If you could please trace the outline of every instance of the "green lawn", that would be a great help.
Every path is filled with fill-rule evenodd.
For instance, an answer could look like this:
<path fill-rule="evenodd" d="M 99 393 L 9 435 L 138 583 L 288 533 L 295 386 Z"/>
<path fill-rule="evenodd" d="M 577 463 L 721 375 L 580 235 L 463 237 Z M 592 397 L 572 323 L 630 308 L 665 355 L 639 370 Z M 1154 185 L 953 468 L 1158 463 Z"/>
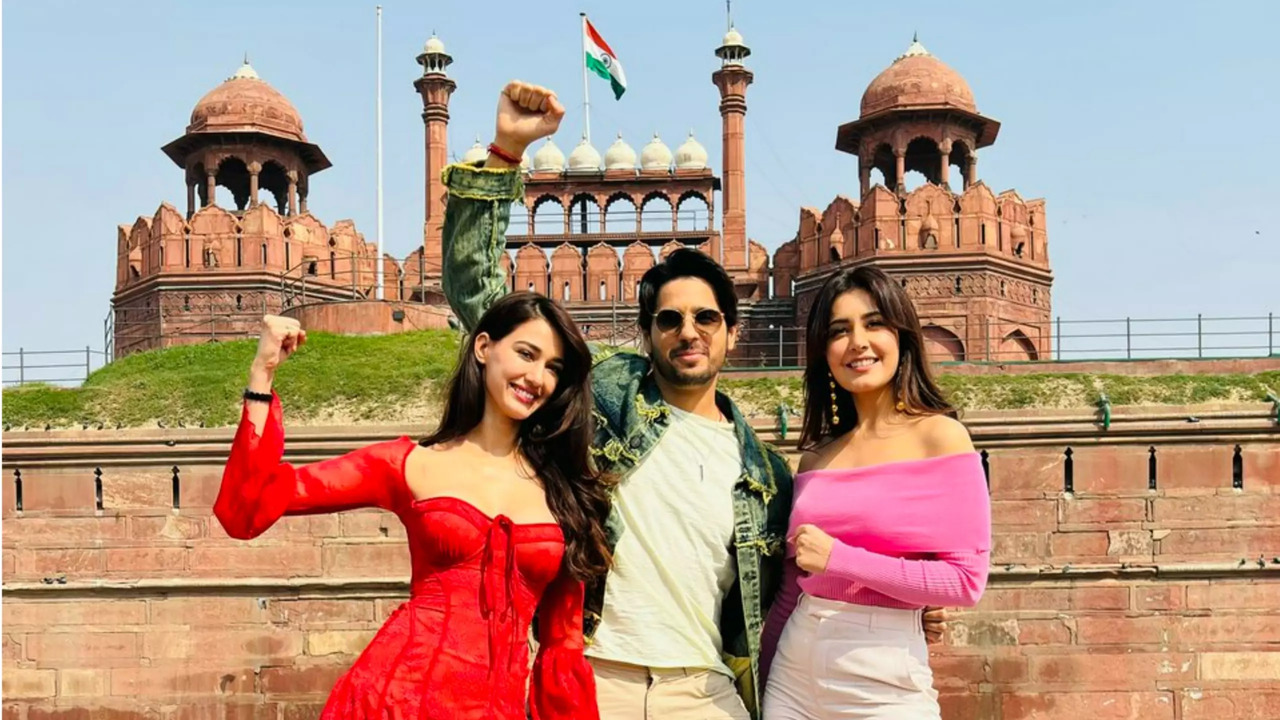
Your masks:
<path fill-rule="evenodd" d="M 238 420 L 239 398 L 256 345 L 252 340 L 173 348 L 128 356 L 93 373 L 81 388 L 67 389 L 38 384 L 6 389 L 3 394 L 3 422 L 17 428 L 98 426 L 223 426 Z M 458 335 L 450 331 L 424 331 L 384 336 L 358 337 L 311 333 L 304 349 L 280 367 L 276 383 L 290 422 L 312 424 L 434 421 L 438 412 L 438 389 L 457 359 Z M 1082 374 L 1049 374 L 994 376 L 941 375 L 940 381 L 955 403 L 968 410 L 1092 406 L 1102 391 L 1117 405 L 1187 404 L 1220 401 L 1260 401 L 1270 392 L 1280 391 L 1280 371 L 1249 375 L 1175 375 L 1144 377 Z M 750 413 L 772 415 L 780 401 L 801 409 L 799 377 L 740 379 L 724 378 L 722 387 Z"/>

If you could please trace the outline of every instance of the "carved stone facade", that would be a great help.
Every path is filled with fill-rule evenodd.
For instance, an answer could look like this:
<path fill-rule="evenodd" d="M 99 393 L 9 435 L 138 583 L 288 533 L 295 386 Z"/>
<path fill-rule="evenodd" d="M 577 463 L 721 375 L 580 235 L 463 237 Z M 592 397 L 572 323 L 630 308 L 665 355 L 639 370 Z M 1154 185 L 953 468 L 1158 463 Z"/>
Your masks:
<path fill-rule="evenodd" d="M 617 300 L 635 302 L 635 285 L 644 271 L 654 264 L 654 253 L 686 246 L 703 248 L 714 258 L 719 253 L 721 234 L 712 227 L 711 220 L 718 181 L 707 168 L 696 171 L 598 171 L 592 174 L 558 171 L 532 172 L 525 179 L 526 197 L 523 208 L 517 207 L 507 235 L 508 246 L 513 252 L 517 278 L 529 278 L 546 266 L 550 272 L 550 294 L 565 303 L 611 303 Z M 514 287 L 527 288 L 528 279 L 514 283 Z M 539 255 L 551 252 L 549 265 Z M 571 292 L 563 292 L 567 281 Z"/>
<path fill-rule="evenodd" d="M 994 143 L 1000 123 L 978 113 L 972 92 L 961 76 L 916 43 L 870 83 L 862 99 L 860 117 L 838 128 L 836 148 L 858 156 L 859 196 L 838 196 L 824 209 L 801 207 L 796 235 L 771 254 L 746 234 L 744 121 L 747 89 L 754 77 L 744 64 L 751 52 L 732 28 L 716 52 L 721 64 L 711 76 L 720 96 L 723 183 L 707 165 L 707 151 L 692 135 L 673 152 L 656 136 L 637 152 L 620 137 L 601 154 L 584 138 L 567 157 L 549 140 L 523 161 L 525 199 L 513 206 L 503 264 L 510 288 L 542 292 L 564 302 L 589 334 L 613 340 L 634 317 L 639 279 L 655 262 L 681 247 L 698 248 L 726 266 L 742 299 L 740 359 L 788 365 L 803 361 L 803 326 L 816 288 L 837 268 L 873 263 L 898 277 L 919 306 L 931 347 L 940 360 L 1037 359 L 1049 357 L 1050 271 L 1044 200 L 1025 200 L 1013 190 L 995 194 L 977 175 L 977 151 Z M 440 286 L 442 226 L 446 194 L 439 175 L 446 163 L 449 103 L 457 84 L 446 74 L 452 59 L 434 36 L 417 58 L 424 71 L 414 84 L 423 101 L 426 176 L 423 244 L 403 261 L 381 257 L 348 220 L 326 227 L 307 210 L 310 176 L 329 167 L 328 158 L 304 135 L 301 118 L 289 101 L 246 66 L 199 101 L 184 135 L 163 148 L 187 178 L 186 214 L 164 203 L 153 216 L 119 228 L 116 288 L 113 301 L 117 353 L 248 333 L 263 311 L 285 312 L 301 303 L 362 299 L 375 296 L 376 262 L 382 262 L 386 300 L 445 305 Z M 918 171 L 926 183 L 908 192 L 903 177 Z M 483 160 L 488 151 L 478 142 L 462 160 Z M 332 313 L 323 317 L 364 317 L 358 313 Z"/>
<path fill-rule="evenodd" d="M 768 299 L 771 274 L 768 251 L 747 239 L 745 205 L 745 92 L 753 77 L 742 63 L 750 52 L 737 32 L 732 30 L 716 53 L 722 64 L 712 77 L 721 94 L 724 187 L 721 229 L 716 228 L 716 194 L 722 182 L 706 164 L 707 151 L 691 136 L 673 152 L 656 136 L 637 153 L 620 137 L 601 155 L 585 138 L 566 158 L 552 140 L 539 147 L 532 158 L 525 157 L 525 202 L 514 207 L 507 237 L 511 269 L 509 287 L 542 291 L 568 304 L 579 321 L 593 316 L 592 304 L 634 303 L 637 280 L 655 261 L 679 247 L 699 248 L 721 263 L 735 280 L 740 297 L 748 301 Z M 447 154 L 445 127 L 448 101 L 455 86 L 444 71 L 453 60 L 434 37 L 419 60 L 425 71 L 416 84 L 423 97 L 426 129 L 427 219 L 423 254 L 427 259 L 426 284 L 439 280 L 430 270 L 432 259 L 440 256 L 440 234 L 432 210 L 439 159 Z M 479 143 L 464 155 L 463 161 L 483 160 L 487 153 Z"/>
<path fill-rule="evenodd" d="M 206 95 L 196 106 L 186 133 L 163 150 L 186 173 L 188 207 L 185 214 L 163 202 L 154 215 L 117 228 L 117 278 L 112 300 L 114 356 L 171 345 L 243 337 L 257 330 L 262 314 L 283 312 L 292 305 L 321 300 L 347 300 L 372 296 L 376 279 L 376 251 L 348 219 L 328 227 L 309 212 L 306 202 L 310 175 L 330 166 L 322 151 L 305 137 L 297 110 L 246 63 L 235 75 Z M 392 258 L 383 258 L 387 298 L 401 298 L 400 265 Z M 273 196 L 274 203 L 259 202 L 262 190 Z M 220 190 L 231 197 L 228 206 L 219 203 Z"/>
<path fill-rule="evenodd" d="M 835 268 L 871 262 L 900 277 L 918 306 L 937 357 L 952 360 L 1036 359 L 1049 356 L 1050 273 L 1044 200 L 1024 201 L 1014 190 L 995 194 L 977 177 L 977 150 L 993 143 L 1000 123 L 979 114 L 964 78 L 916 44 L 867 86 L 859 119 L 837 129 L 837 148 L 859 156 L 859 199 L 838 196 L 823 211 L 802 207 L 797 235 L 771 254 L 745 235 L 745 93 L 754 76 L 743 64 L 750 51 L 733 30 L 716 53 L 722 62 L 712 78 L 721 95 L 723 184 L 720 229 L 714 223 L 720 180 L 705 165 L 706 152 L 692 138 L 673 153 L 656 137 L 637 153 L 619 137 L 602 155 L 584 139 L 567 157 L 549 140 L 524 161 L 525 201 L 514 206 L 507 236 L 509 287 L 544 292 L 566 303 L 585 329 L 613 333 L 633 317 L 638 280 L 654 262 L 680 247 L 698 247 L 722 263 L 734 278 L 743 302 L 739 363 L 796 364 L 803 359 L 803 326 L 815 290 Z M 434 123 L 448 116 L 444 68 L 451 60 L 433 38 L 434 48 L 418 60 L 429 70 L 418 83 L 427 107 L 436 107 Z M 445 141 L 428 119 L 427 168 L 431 178 Z M 927 183 L 908 193 L 903 176 L 915 170 Z M 438 256 L 438 232 L 424 236 L 425 256 Z M 462 159 L 482 160 L 487 152 L 478 142 Z M 870 182 L 878 169 L 885 183 Z M 959 168 L 953 192 L 951 167 Z"/>
<path fill-rule="evenodd" d="M 1025 201 L 1013 189 L 995 195 L 976 175 L 977 149 L 992 144 L 1000 124 L 977 113 L 967 82 L 914 41 L 910 49 L 871 83 L 863 97 L 861 118 L 839 128 L 836 147 L 859 156 L 861 202 L 839 195 L 822 211 L 802 207 L 796 236 L 776 251 L 773 271 L 775 292 L 781 295 L 795 277 L 797 322 L 806 317 L 820 284 L 838 268 L 873 264 L 898 278 L 917 306 L 933 357 L 938 361 L 1037 360 L 1050 357 L 1051 276 L 1044 200 Z M 902 178 L 908 172 L 918 171 L 927 182 L 908 193 Z M 948 169 L 957 164 L 963 172 L 959 192 L 952 190 Z M 870 183 L 873 169 L 881 172 L 888 186 Z"/>

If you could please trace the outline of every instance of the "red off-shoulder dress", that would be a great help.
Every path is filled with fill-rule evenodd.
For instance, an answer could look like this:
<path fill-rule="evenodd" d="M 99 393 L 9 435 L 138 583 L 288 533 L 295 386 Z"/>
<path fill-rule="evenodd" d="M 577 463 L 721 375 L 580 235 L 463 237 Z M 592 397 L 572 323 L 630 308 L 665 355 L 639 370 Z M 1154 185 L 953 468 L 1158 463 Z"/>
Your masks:
<path fill-rule="evenodd" d="M 524 720 L 527 706 L 536 720 L 598 720 L 593 674 L 583 654 L 582 623 L 583 585 L 563 569 L 564 538 L 558 524 L 515 524 L 504 516 L 490 517 L 464 500 L 445 496 L 415 501 L 404 479 L 404 462 L 416 443 L 408 438 L 374 444 L 337 458 L 298 467 L 282 461 L 284 437 L 281 404 L 276 397 L 260 437 L 244 410 L 213 511 L 230 536 L 242 539 L 257 537 L 284 515 L 318 514 L 374 506 L 394 512 L 406 527 L 412 566 L 411 598 L 390 617 L 348 672 L 335 684 L 320 720 L 401 720 L 430 718 Z M 527 638 L 537 610 L 539 647 L 530 682 Z"/>

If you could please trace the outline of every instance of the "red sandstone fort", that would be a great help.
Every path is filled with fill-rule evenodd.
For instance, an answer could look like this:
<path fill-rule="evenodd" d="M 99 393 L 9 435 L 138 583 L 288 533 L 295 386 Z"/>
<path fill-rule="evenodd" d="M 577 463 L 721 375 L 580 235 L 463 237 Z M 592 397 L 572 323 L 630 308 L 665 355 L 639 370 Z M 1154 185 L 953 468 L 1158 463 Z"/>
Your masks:
<path fill-rule="evenodd" d="M 733 28 L 715 51 L 720 66 L 710 75 L 720 97 L 722 164 L 720 177 L 707 165 L 708 151 L 691 135 L 673 152 L 656 134 L 638 152 L 619 136 L 602 154 L 585 139 L 566 155 L 549 139 L 524 160 L 526 202 L 512 211 L 506 268 L 510 286 L 549 294 L 567 303 L 589 334 L 607 337 L 633 316 L 639 276 L 674 248 L 695 246 L 720 261 L 734 277 L 743 304 L 744 335 L 737 362 L 747 365 L 766 342 L 778 364 L 794 364 L 804 318 L 818 286 L 838 266 L 879 265 L 899 279 L 921 310 L 931 351 L 938 360 L 1046 358 L 1050 351 L 1050 274 L 1044 200 L 1026 201 L 1012 189 L 996 194 L 978 176 L 978 151 L 995 143 L 1000 123 L 980 113 L 967 81 L 916 41 L 868 84 L 858 117 L 836 129 L 835 149 L 856 156 L 859 181 L 856 199 L 840 194 L 823 209 L 800 207 L 796 234 L 771 253 L 747 234 L 745 153 L 749 47 Z M 439 175 L 447 162 L 451 56 L 434 36 L 417 59 L 424 71 L 414 84 L 423 101 L 426 180 L 422 247 L 403 259 L 381 257 L 349 220 L 326 226 L 308 207 L 310 177 L 331 166 L 323 151 L 305 135 L 298 110 L 247 63 L 198 101 L 184 134 L 162 148 L 182 171 L 187 192 L 185 211 L 163 202 L 153 216 L 119 228 L 117 274 L 112 303 L 115 356 L 167 345 L 247 334 L 263 312 L 294 314 L 312 328 L 352 334 L 445 326 L 448 314 L 439 288 L 445 192 Z M 383 302 L 374 302 L 378 261 L 384 268 Z M 908 192 L 903 178 L 916 170 L 926 183 Z M 461 160 L 484 159 L 479 142 Z"/>
<path fill-rule="evenodd" d="M 1275 408 L 1262 403 L 1189 407 L 1120 407 L 1104 422 L 1089 408 L 972 412 L 965 416 L 987 472 L 994 520 L 991 581 L 979 607 L 957 614 L 931 657 L 945 720 L 1274 720 L 1280 717 L 1280 431 Z M 401 523 L 380 510 L 288 517 L 252 543 L 229 539 L 211 513 L 232 432 L 229 427 L 5 431 L 0 513 L 3 518 L 3 720 L 306 720 L 316 717 L 332 685 L 408 593 L 409 558 Z M 772 254 L 748 239 L 744 171 L 748 48 L 732 31 L 718 48 L 723 167 L 717 178 L 695 138 L 672 150 L 656 137 L 636 151 L 620 139 L 601 153 L 585 143 L 565 155 L 552 141 L 533 149 L 526 170 L 527 195 L 510 228 L 511 283 L 562 297 L 584 324 L 610 325 L 614 312 L 629 322 L 636 277 L 670 247 L 693 245 L 723 261 L 739 284 L 749 333 L 795 332 L 818 283 L 842 264 L 875 263 L 899 277 L 923 311 L 932 350 L 940 359 L 1046 358 L 1051 280 L 1043 203 L 989 190 L 977 173 L 977 152 L 995 142 L 999 123 L 979 113 L 966 81 L 916 43 L 869 83 L 858 118 L 837 128 L 835 147 L 858 156 L 858 200 L 838 196 L 823 210 L 801 208 L 796 233 Z M 345 220 L 328 227 L 311 213 L 309 176 L 330 166 L 289 102 L 246 65 L 198 102 L 185 133 L 163 148 L 186 177 L 186 208 L 162 204 L 155 215 L 121 228 L 112 320 L 117 353 L 246 335 L 264 310 L 299 316 L 308 327 L 348 332 L 387 332 L 448 323 L 438 287 L 448 104 L 454 86 L 444 45 L 433 37 L 421 53 L 427 176 L 423 245 L 405 259 L 383 257 Z M 400 425 L 289 429 L 288 461 L 302 464 L 429 427 Z M 1246 372 L 1274 367 L 1274 360 L 1090 364 L 1098 372 Z M 794 441 L 766 417 L 753 419 L 758 431 L 794 455 Z M 383 262 L 385 301 L 375 300 L 376 262 Z M 913 170 L 928 181 L 908 193 L 902 181 Z M 1000 370 L 965 363 L 951 371 Z"/>

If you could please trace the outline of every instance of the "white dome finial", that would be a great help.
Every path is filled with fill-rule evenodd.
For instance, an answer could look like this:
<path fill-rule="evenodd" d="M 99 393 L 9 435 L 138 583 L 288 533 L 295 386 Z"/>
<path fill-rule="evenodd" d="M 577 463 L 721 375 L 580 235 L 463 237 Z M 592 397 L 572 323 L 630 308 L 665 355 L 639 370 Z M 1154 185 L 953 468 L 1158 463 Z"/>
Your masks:
<path fill-rule="evenodd" d="M 601 167 L 601 157 L 599 153 L 589 142 L 584 131 L 580 142 L 570 154 L 567 161 L 567 170 L 579 172 L 599 171 Z"/>
<path fill-rule="evenodd" d="M 913 38 L 912 42 L 905 53 L 898 58 L 899 59 L 910 57 L 925 56 L 929 56 L 932 54 L 918 41 L 918 33 L 913 33 Z"/>
<path fill-rule="evenodd" d="M 704 170 L 707 166 L 708 152 L 695 138 L 691 129 L 687 139 L 676 151 L 674 157 L 675 165 L 678 170 Z"/>
<path fill-rule="evenodd" d="M 642 149 L 640 159 L 642 171 L 669 171 L 672 163 L 673 156 L 670 150 L 655 132 L 651 141 Z"/>
<path fill-rule="evenodd" d="M 244 60 L 242 66 L 228 80 L 245 79 L 260 80 L 259 76 L 250 64 L 247 51 L 244 56 Z"/>
<path fill-rule="evenodd" d="M 564 170 L 565 156 L 549 137 L 545 144 L 535 152 L 532 161 L 532 168 L 534 172 L 560 172 Z"/>
<path fill-rule="evenodd" d="M 637 154 L 623 139 L 621 131 L 619 132 L 615 141 L 607 150 L 604 157 L 604 170 L 629 170 L 634 171 L 636 167 Z"/>
<path fill-rule="evenodd" d="M 461 159 L 461 163 L 471 164 L 486 160 L 488 156 L 488 152 L 487 147 L 482 144 L 479 136 L 477 135 L 474 144 L 466 152 Z"/>
<path fill-rule="evenodd" d="M 424 53 L 446 53 L 445 45 L 434 32 L 426 42 L 424 46 Z"/>

